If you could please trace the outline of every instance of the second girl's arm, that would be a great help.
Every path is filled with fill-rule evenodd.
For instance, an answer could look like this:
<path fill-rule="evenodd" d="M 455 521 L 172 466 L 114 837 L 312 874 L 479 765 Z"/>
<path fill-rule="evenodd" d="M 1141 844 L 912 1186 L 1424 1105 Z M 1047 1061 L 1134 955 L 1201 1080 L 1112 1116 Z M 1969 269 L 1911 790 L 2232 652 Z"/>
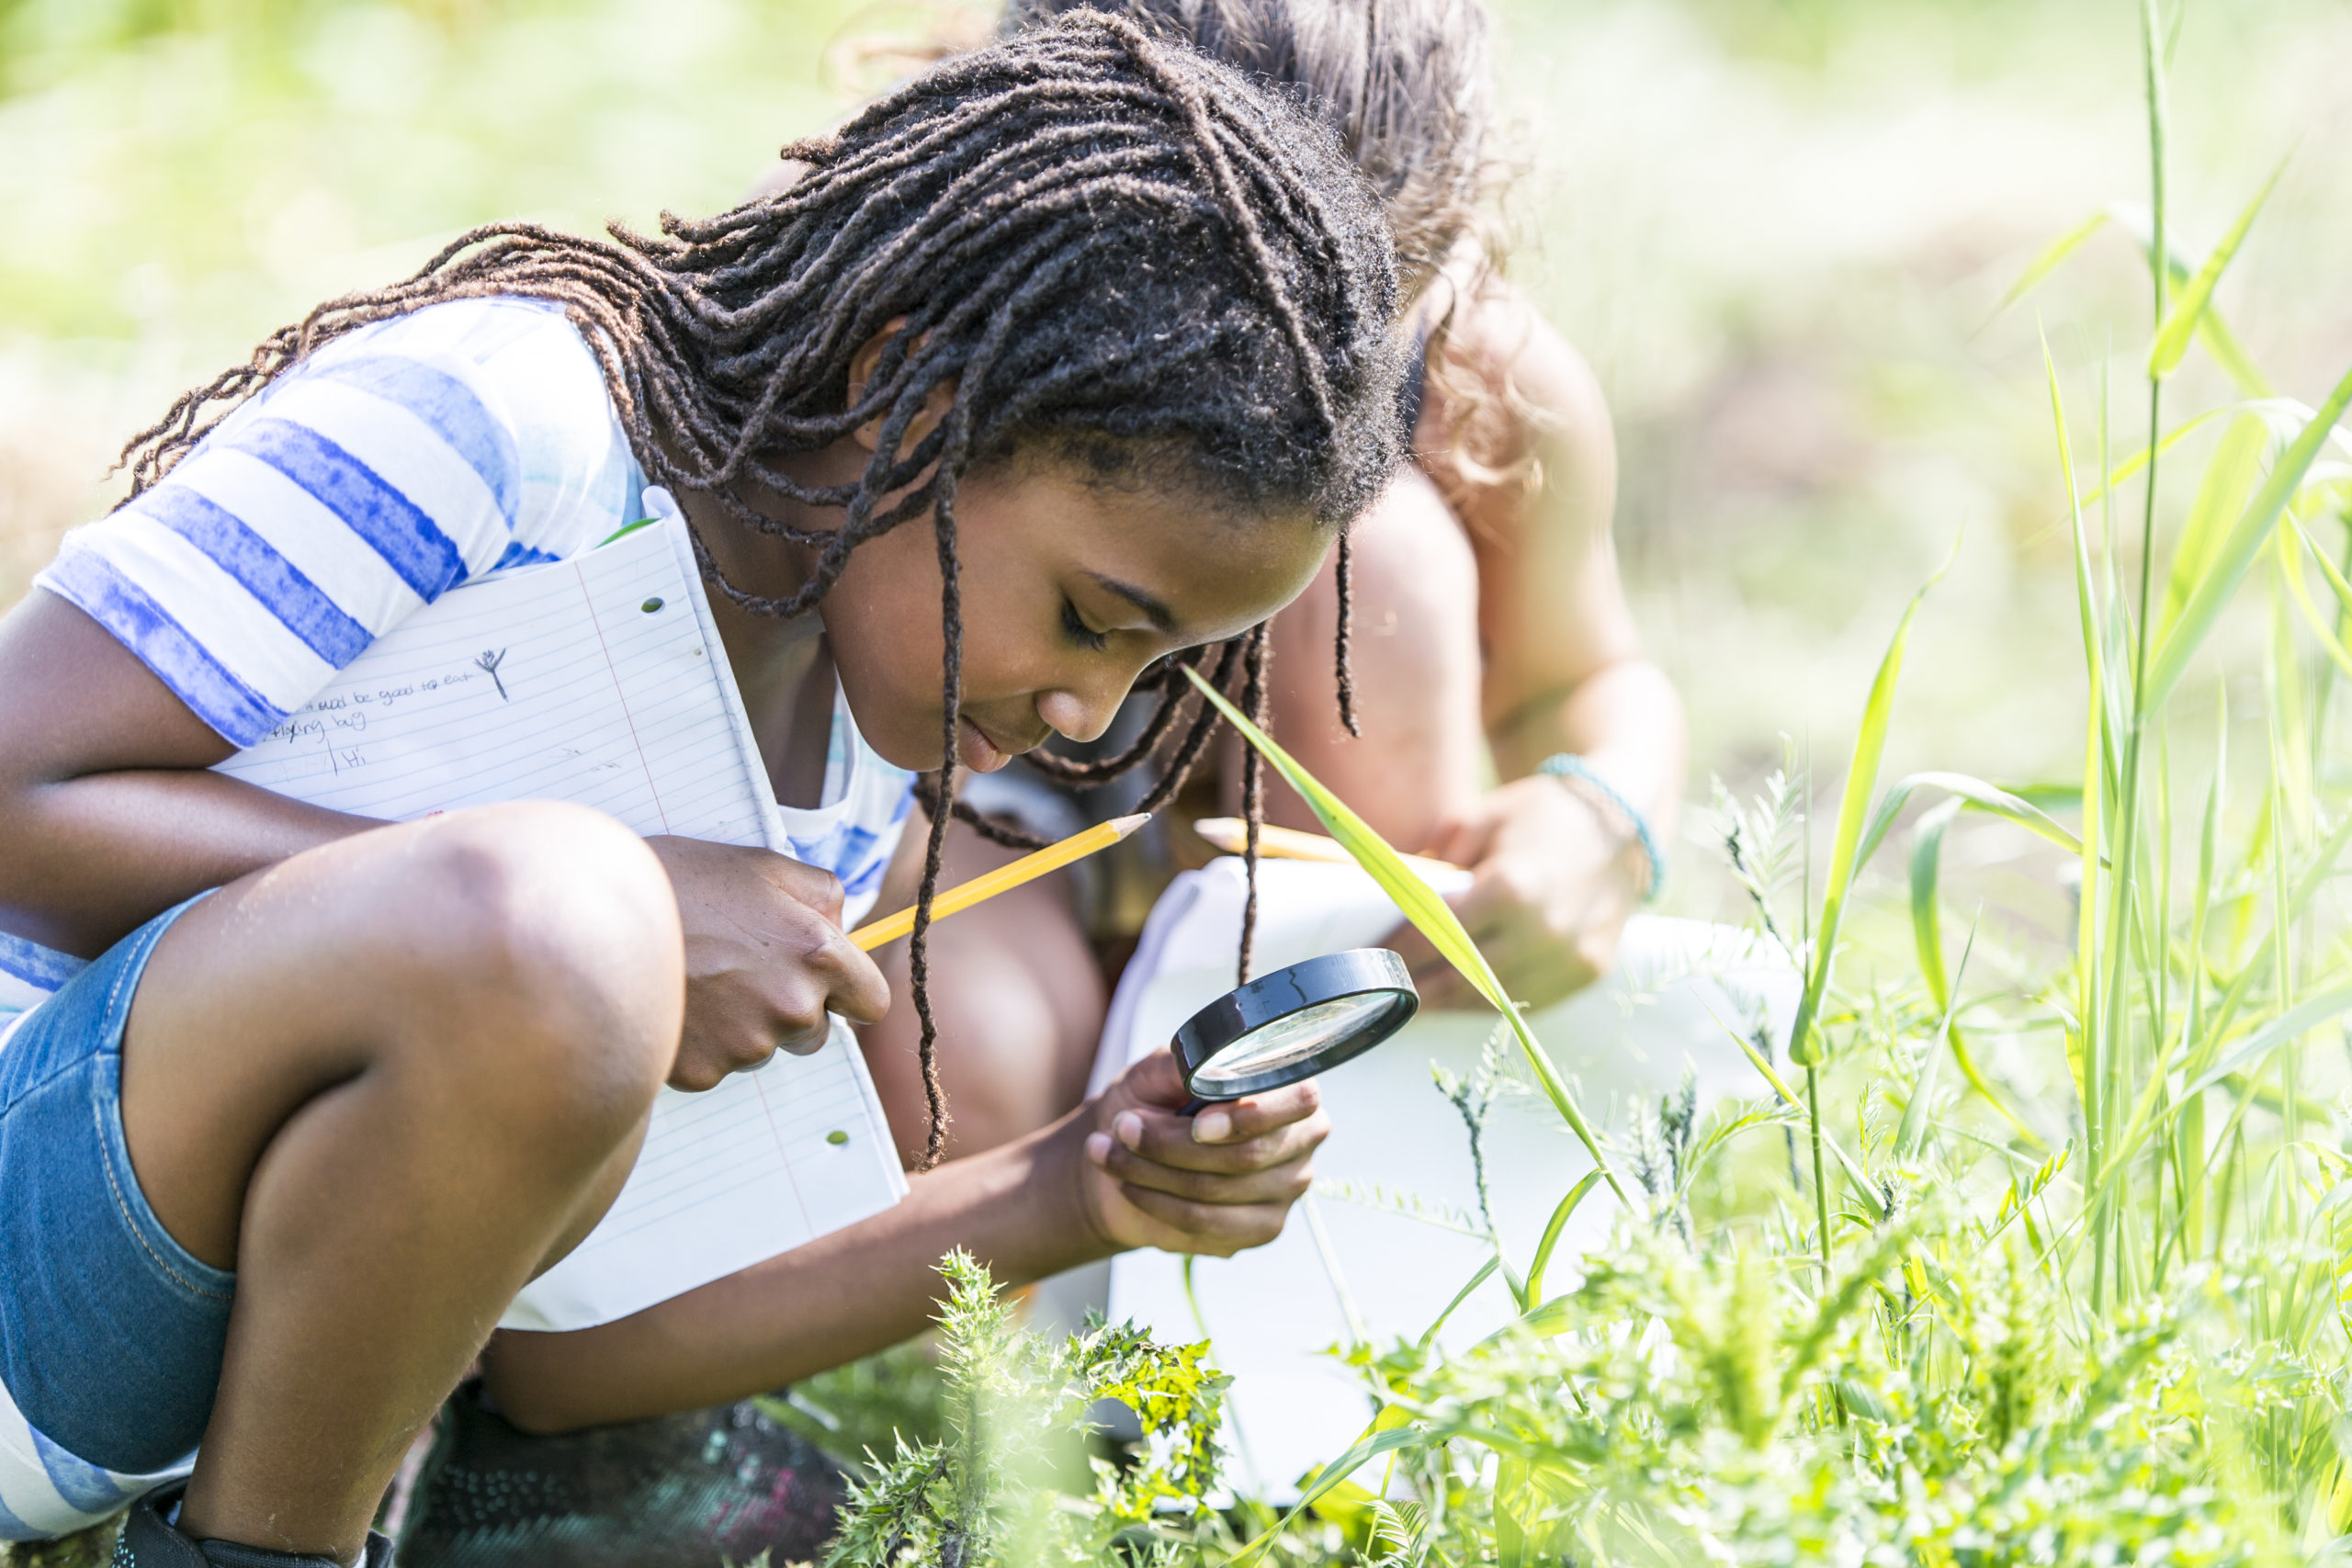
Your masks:
<path fill-rule="evenodd" d="M 297 802 L 209 771 L 234 750 L 111 634 L 65 601 L 37 588 L 0 621 L 0 930 L 82 957 L 94 957 L 141 924 L 179 901 L 322 843 L 365 830 L 376 823 Z"/>
<path fill-rule="evenodd" d="M 1686 738 L 1680 699 L 1667 676 L 1644 655 L 1616 562 L 1611 525 L 1616 489 L 1615 445 L 1604 396 L 1582 356 L 1513 289 L 1491 284 L 1464 309 L 1447 356 L 1486 386 L 1486 407 L 1467 412 L 1464 441 L 1440 430 L 1429 470 L 1457 511 L 1479 563 L 1478 624 L 1487 656 L 1483 691 L 1487 732 L 1501 784 L 1431 841 L 1432 853 L 1472 866 L 1476 879 L 1455 906 L 1475 938 L 1521 1000 L 1544 1006 L 1588 983 L 1611 967 L 1623 928 L 1665 869 L 1653 858 L 1670 839 L 1684 777 Z M 1428 999 L 1457 1006 L 1469 999 L 1468 987 L 1408 942 L 1408 954 L 1440 982 Z M 1534 777 L 1541 763 L 1565 752 L 1587 777 Z"/>
<path fill-rule="evenodd" d="M 1661 835 L 1670 832 L 1683 782 L 1685 739 L 1680 704 L 1668 677 L 1645 657 L 1618 570 L 1611 531 L 1617 479 L 1612 431 L 1603 395 L 1577 352 L 1515 293 L 1496 286 L 1456 311 L 1445 343 L 1450 363 L 1486 388 L 1464 446 L 1434 384 L 1416 440 L 1420 462 L 1406 467 L 1355 526 L 1351 660 L 1362 736 L 1351 738 L 1340 728 L 1331 653 L 1339 604 L 1331 566 L 1275 623 L 1273 680 L 1275 732 L 1304 764 L 1401 848 L 1436 852 L 1441 833 L 1476 816 L 1482 739 L 1502 781 L 1522 780 L 1554 752 L 1577 752 L 1641 807 Z M 1299 801 L 1277 785 L 1270 800 L 1272 819 L 1312 829 L 1318 825 Z"/>
<path fill-rule="evenodd" d="M 1680 703 L 1668 677 L 1645 657 L 1624 591 L 1611 536 L 1618 477 L 1613 430 L 1603 393 L 1583 356 L 1515 290 L 1491 283 L 1459 316 L 1450 355 L 1486 386 L 1490 401 L 1462 443 L 1449 431 L 1432 432 L 1431 472 L 1460 514 L 1479 566 L 1478 621 L 1486 657 L 1482 706 L 1498 773 L 1505 781 L 1523 778 L 1555 752 L 1578 752 L 1642 810 L 1661 835 L 1670 831 L 1683 784 L 1685 734 Z"/>
<path fill-rule="evenodd" d="M 1338 604 L 1329 570 L 1306 598 L 1275 623 L 1276 731 L 1301 761 L 1396 843 L 1472 865 L 1478 878 L 1456 907 L 1515 996 L 1538 1005 L 1556 999 L 1609 967 L 1619 934 L 1654 873 L 1627 820 L 1590 784 L 1530 776 L 1547 756 L 1573 752 L 1645 817 L 1657 841 L 1669 836 L 1683 779 L 1685 738 L 1680 702 L 1667 676 L 1644 656 L 1619 575 L 1610 531 L 1616 486 L 1613 439 L 1601 391 L 1577 353 L 1513 291 L 1495 284 L 1455 312 L 1443 349 L 1450 370 L 1485 388 L 1468 425 L 1437 378 L 1416 438 L 1421 462 L 1404 472 L 1356 531 L 1353 661 L 1363 738 L 1348 739 L 1335 722 L 1330 644 Z M 1470 994 L 1419 937 L 1396 932 L 1431 1004 L 1464 1005 Z M 1313 828 L 1304 806 L 1277 787 L 1268 804 L 1273 820 Z M 1481 750 L 1490 748 L 1501 787 L 1480 794 Z"/>

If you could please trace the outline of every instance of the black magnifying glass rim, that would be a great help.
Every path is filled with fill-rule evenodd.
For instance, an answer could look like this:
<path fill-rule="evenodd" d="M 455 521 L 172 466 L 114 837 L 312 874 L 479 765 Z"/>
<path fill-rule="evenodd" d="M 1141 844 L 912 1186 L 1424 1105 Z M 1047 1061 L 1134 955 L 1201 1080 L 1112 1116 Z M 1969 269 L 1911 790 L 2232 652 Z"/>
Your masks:
<path fill-rule="evenodd" d="M 1309 1077 L 1337 1066 L 1387 1040 L 1417 1014 L 1420 999 L 1403 958 L 1390 949 L 1361 948 L 1308 959 L 1254 979 L 1204 1007 L 1177 1030 L 1171 1043 L 1188 1092 L 1205 1101 L 1235 1100 Z M 1306 1008 L 1351 997 L 1382 993 L 1392 997 L 1389 1011 L 1354 1032 L 1313 1054 L 1247 1077 L 1203 1089 L 1193 1078 L 1218 1053 L 1248 1034 Z"/>

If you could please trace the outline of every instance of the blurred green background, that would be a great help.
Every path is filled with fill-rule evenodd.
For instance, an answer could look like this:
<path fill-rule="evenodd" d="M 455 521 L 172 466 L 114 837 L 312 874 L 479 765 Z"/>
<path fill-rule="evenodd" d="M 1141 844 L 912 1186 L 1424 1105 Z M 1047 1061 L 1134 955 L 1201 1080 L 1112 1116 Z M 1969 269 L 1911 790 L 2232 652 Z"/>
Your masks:
<path fill-rule="evenodd" d="M 2146 198 L 2135 6 L 2128 0 L 1505 0 L 1497 14 L 1510 158 L 1510 268 L 1591 358 L 1616 410 L 1624 470 L 1620 543 L 1651 642 L 1692 704 L 1697 797 L 1713 771 L 1742 783 L 1779 759 L 1781 735 L 1815 739 L 1832 784 L 1871 668 L 1905 598 L 1958 544 L 1956 565 L 1922 615 L 1887 764 L 1954 767 L 2010 782 L 2077 768 L 2083 694 L 2067 545 L 2036 330 L 2044 327 L 2080 400 L 2114 346 L 2119 451 L 2143 438 L 2136 344 L 2144 343 L 2145 282 L 2129 241 L 2110 229 L 2021 306 L 1996 313 L 2002 293 L 2042 244 L 2109 200 Z M 517 215 L 579 228 L 730 205 L 791 135 L 818 129 L 889 75 L 889 42 L 986 17 L 809 0 L 4 0 L 0 7 L 0 603 L 14 598 L 67 527 L 105 510 L 112 451 L 176 393 L 327 294 L 402 274 L 470 223 Z M 2294 158 L 2219 299 L 2280 390 L 2311 400 L 2352 360 L 2352 0 L 2190 0 L 2174 51 L 2175 233 L 2199 257 L 2282 155 Z M 2194 360 L 2167 405 L 2172 419 L 2230 396 L 2222 378 Z M 1711 903 L 1703 878 L 1679 903 Z"/>

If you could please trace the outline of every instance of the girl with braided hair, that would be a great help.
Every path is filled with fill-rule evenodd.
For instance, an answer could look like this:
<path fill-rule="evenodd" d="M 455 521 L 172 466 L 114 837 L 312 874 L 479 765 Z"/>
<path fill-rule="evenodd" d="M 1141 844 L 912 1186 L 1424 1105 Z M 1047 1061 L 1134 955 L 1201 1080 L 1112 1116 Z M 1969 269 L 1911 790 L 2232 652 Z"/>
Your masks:
<path fill-rule="evenodd" d="M 739 1399 L 907 1337 L 931 1316 L 936 1258 L 961 1245 L 1017 1282 L 1138 1244 L 1227 1253 L 1276 1234 L 1325 1126 L 1305 1086 L 1188 1122 L 1171 1067 L 1140 1067 L 1049 1128 L 918 1178 L 898 1209 L 602 1329 L 489 1337 L 512 1295 L 591 1229 L 629 1170 L 657 1088 L 697 1089 L 888 1005 L 883 977 L 841 934 L 873 893 L 918 772 L 951 804 L 959 780 L 1059 736 L 1099 737 L 1143 671 L 1175 660 L 1262 674 L 1263 627 L 1385 481 L 1400 450 L 1394 258 L 1377 205 L 1325 128 L 1179 44 L 1087 14 L 944 64 L 792 154 L 808 172 L 790 190 L 711 219 L 593 241 L 510 223 L 470 232 L 403 284 L 329 302 L 178 404 L 130 448 L 131 499 L 72 538 L 0 635 L 0 1000 L 13 1007 L 0 1065 L 0 1537 L 59 1534 L 133 1500 L 119 1565 L 386 1562 L 368 1523 L 410 1439 L 478 1353 L 503 1417 L 532 1431 L 587 1427 Z M 683 505 L 777 796 L 810 826 L 813 865 L 749 849 L 633 836 L 586 809 L 529 803 L 389 826 L 298 805 L 208 770 L 282 721 L 376 636 L 469 575 L 574 554 L 659 505 L 658 487 Z M 769 1535 L 709 1534 L 701 1561 L 785 1543 Z M 1164 726 L 1195 757 L 1208 731 L 1182 705 Z"/>
<path fill-rule="evenodd" d="M 1009 0 L 1001 28 L 1008 37 L 1088 4 L 1186 43 L 1306 102 L 1332 127 L 1385 201 L 1406 288 L 1411 460 L 1269 633 L 1267 701 L 1283 746 L 1396 845 L 1471 865 L 1476 875 L 1458 911 L 1516 998 L 1540 1007 L 1607 969 L 1624 922 L 1655 888 L 1683 783 L 1685 732 L 1674 686 L 1643 653 L 1611 541 L 1616 464 L 1608 407 L 1586 362 L 1498 271 L 1498 242 L 1484 214 L 1491 183 L 1488 26 L 1480 0 Z M 1188 800 L 1079 877 L 1112 893 L 1081 900 L 1044 883 L 1022 889 L 1023 918 L 945 928 L 929 963 L 933 987 L 972 1021 L 944 1062 L 958 1153 L 984 1148 L 1062 1115 L 1086 1087 L 1108 994 L 1093 952 L 1123 950 L 1159 884 L 1194 845 L 1188 818 L 1249 806 L 1256 784 L 1231 750 L 1210 760 L 1226 790 Z M 910 1157 L 925 1152 L 924 1088 L 910 1018 L 896 1013 L 866 1032 L 868 1059 Z M 973 805 L 1006 806 L 1035 827 L 1066 831 L 1072 810 L 1115 815 L 1132 796 L 1098 786 L 1058 801 L 1022 766 L 973 792 Z M 1430 1005 L 1477 1005 L 1419 934 L 1401 927 L 1386 942 L 1408 954 Z M 953 875 L 973 875 L 1002 854 L 962 831 L 947 846 Z M 1277 781 L 1262 802 L 1269 821 L 1314 829 L 1314 817 Z M 1353 680 L 1329 657 L 1335 637 L 1352 650 Z"/>

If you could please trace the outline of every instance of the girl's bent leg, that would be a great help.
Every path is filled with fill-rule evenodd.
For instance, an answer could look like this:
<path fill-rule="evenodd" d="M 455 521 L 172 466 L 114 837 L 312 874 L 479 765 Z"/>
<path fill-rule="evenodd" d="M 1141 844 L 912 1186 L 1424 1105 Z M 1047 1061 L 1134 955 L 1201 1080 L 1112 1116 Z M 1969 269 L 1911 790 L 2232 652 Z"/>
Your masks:
<path fill-rule="evenodd" d="M 229 886 L 186 915 L 159 943 L 132 1005 L 123 1047 L 122 1118 L 136 1178 L 164 1228 L 198 1259 L 237 1275 L 224 1362 L 180 1526 L 189 1535 L 352 1559 L 404 1449 L 457 1381 L 518 1288 L 578 1242 L 618 1191 L 680 1037 L 684 981 L 676 907 L 660 864 L 639 840 L 607 819 L 571 807 L 516 805 L 382 829 L 308 852 Z"/>

